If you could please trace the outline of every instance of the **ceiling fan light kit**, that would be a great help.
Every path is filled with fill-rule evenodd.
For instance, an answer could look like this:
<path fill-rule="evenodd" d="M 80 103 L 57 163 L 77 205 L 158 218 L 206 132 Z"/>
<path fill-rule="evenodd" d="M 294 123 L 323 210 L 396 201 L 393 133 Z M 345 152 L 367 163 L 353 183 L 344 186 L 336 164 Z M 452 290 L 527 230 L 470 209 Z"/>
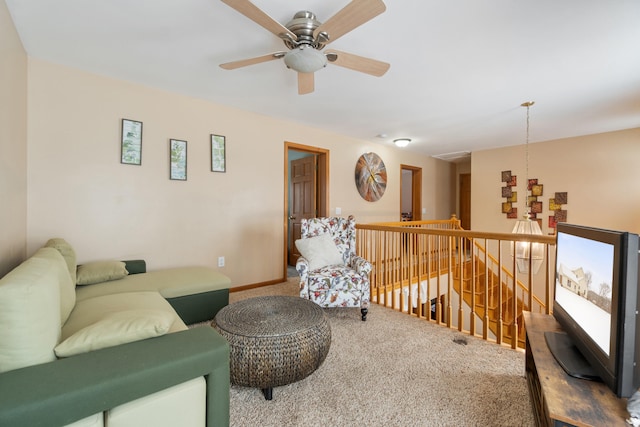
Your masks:
<path fill-rule="evenodd" d="M 326 45 L 384 12 L 387 8 L 381 0 L 353 0 L 333 16 L 323 23 L 317 20 L 315 14 L 309 11 L 298 11 L 286 25 L 280 24 L 248 0 L 220 0 L 280 38 L 289 50 L 288 52 L 278 52 L 257 57 L 221 64 L 221 68 L 229 70 L 278 59 L 283 57 L 286 67 L 298 72 L 298 94 L 312 93 L 314 89 L 313 73 L 325 67 L 328 63 L 375 76 L 382 76 L 389 69 L 389 63 L 334 50 L 323 54 L 322 50 Z"/>
<path fill-rule="evenodd" d="M 326 66 L 328 61 L 326 56 L 321 52 L 306 44 L 302 44 L 286 53 L 284 57 L 284 61 L 287 67 L 296 71 L 303 73 L 312 73 Z"/>

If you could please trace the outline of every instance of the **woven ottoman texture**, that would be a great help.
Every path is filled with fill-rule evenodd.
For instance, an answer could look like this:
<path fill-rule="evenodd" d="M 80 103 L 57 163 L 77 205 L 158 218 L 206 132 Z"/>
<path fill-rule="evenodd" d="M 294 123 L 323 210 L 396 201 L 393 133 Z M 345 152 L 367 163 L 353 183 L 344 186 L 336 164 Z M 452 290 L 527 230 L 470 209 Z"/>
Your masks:
<path fill-rule="evenodd" d="M 212 325 L 230 343 L 230 375 L 232 384 L 259 388 L 263 390 L 266 399 L 271 400 L 273 387 L 289 384 L 305 378 L 317 369 L 325 359 L 331 345 L 331 332 L 329 323 L 321 308 L 313 302 L 298 297 L 280 296 L 264 296 L 239 301 L 225 307 L 218 312 Z"/>

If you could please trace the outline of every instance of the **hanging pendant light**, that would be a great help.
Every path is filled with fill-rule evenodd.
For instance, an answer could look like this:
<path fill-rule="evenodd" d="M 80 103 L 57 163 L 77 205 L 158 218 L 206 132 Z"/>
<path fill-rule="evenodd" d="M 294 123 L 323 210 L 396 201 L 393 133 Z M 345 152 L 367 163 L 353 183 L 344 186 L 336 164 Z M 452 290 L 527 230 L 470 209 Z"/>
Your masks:
<path fill-rule="evenodd" d="M 530 122 L 529 111 L 530 107 L 534 105 L 534 101 L 529 101 L 521 104 L 522 107 L 526 107 L 527 111 L 526 122 L 526 146 L 525 144 L 526 156 L 525 197 L 525 214 L 522 219 L 518 220 L 511 233 L 518 234 L 543 235 L 537 220 L 536 222 L 530 219 L 529 177 L 529 126 Z M 517 241 L 511 246 L 511 256 L 515 257 L 517 268 L 520 273 L 528 273 L 530 263 L 531 265 L 533 274 L 537 273 L 543 263 L 544 248 L 543 244 L 537 243 Z"/>

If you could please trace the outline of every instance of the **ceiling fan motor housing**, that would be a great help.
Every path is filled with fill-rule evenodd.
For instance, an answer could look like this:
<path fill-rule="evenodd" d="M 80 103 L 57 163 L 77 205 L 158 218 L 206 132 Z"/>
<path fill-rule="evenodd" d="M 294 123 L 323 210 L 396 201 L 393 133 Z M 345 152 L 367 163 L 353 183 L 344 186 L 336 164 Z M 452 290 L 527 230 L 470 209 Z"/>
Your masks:
<path fill-rule="evenodd" d="M 315 40 L 314 39 L 314 32 L 321 24 L 316 18 L 315 14 L 309 11 L 299 11 L 293 16 L 295 17 L 284 26 L 297 36 L 297 42 L 286 38 L 283 39 L 285 44 L 289 49 L 293 49 L 300 45 L 305 44 L 317 49 L 322 49 L 326 41 L 321 43 Z"/>

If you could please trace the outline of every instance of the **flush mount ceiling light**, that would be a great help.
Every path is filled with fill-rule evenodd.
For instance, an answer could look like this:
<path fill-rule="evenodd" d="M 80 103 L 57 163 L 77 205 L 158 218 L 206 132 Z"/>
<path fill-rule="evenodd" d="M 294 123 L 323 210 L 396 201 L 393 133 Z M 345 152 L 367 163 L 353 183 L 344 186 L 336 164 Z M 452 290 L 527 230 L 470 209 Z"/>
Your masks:
<path fill-rule="evenodd" d="M 406 147 L 411 141 L 411 139 L 407 138 L 398 138 L 400 139 L 396 139 L 393 141 L 396 146 L 401 147 Z"/>

